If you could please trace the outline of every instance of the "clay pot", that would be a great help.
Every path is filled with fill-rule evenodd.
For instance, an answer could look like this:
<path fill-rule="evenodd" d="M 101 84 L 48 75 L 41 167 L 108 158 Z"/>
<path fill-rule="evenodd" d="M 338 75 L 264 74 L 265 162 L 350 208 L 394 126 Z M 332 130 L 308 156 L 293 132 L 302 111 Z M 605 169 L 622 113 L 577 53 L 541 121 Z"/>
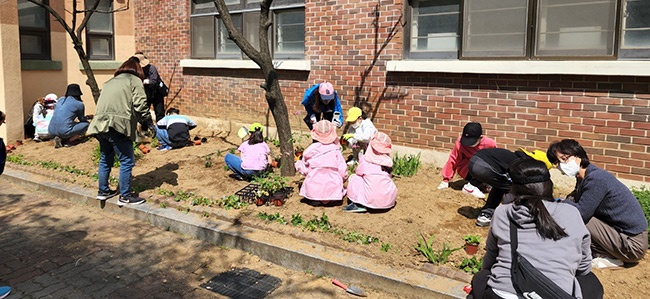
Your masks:
<path fill-rule="evenodd" d="M 255 199 L 255 203 L 257 206 L 261 206 L 265 204 L 266 203 L 266 199 L 262 197 L 259 197 Z"/>
<path fill-rule="evenodd" d="M 279 167 L 278 166 L 278 161 L 274 160 L 271 162 L 271 166 L 275 168 Z"/>
<path fill-rule="evenodd" d="M 201 145 L 201 140 L 199 139 L 200 140 L 195 140 L 194 143 L 194 145 Z"/>
<path fill-rule="evenodd" d="M 150 149 L 143 144 L 141 144 L 137 147 L 145 154 L 149 153 Z"/>
<path fill-rule="evenodd" d="M 465 251 L 468 255 L 472 255 L 476 254 L 478 250 L 478 245 L 480 244 L 472 244 L 466 243 L 464 247 Z"/>
<path fill-rule="evenodd" d="M 273 202 L 273 204 L 276 206 L 282 206 L 284 203 L 284 199 L 275 199 L 274 197 Z"/>

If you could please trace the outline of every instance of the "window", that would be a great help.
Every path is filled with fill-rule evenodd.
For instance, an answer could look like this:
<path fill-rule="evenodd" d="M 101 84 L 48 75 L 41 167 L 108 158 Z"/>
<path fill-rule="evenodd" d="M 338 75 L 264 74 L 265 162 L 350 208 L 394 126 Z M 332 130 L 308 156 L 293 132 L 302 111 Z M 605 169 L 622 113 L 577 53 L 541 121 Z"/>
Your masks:
<path fill-rule="evenodd" d="M 96 10 L 92 15 L 87 24 L 86 31 L 86 49 L 89 59 L 94 60 L 114 60 L 114 38 L 113 17 L 113 13 L 105 13 L 112 10 L 112 0 L 100 0 L 99 4 Z M 93 4 L 95 0 L 85 0 L 85 7 L 89 7 Z"/>
<path fill-rule="evenodd" d="M 28 60 L 51 60 L 50 30 L 49 13 L 44 9 L 26 0 L 18 0 L 19 33 L 20 37 L 20 43 L 21 59 Z M 48 5 L 48 0 L 44 2 Z"/>
<path fill-rule="evenodd" d="M 650 1 L 645 0 L 458 0 L 409 0 L 407 12 L 410 25 L 405 32 L 405 58 L 412 59 L 545 59 L 551 60 L 564 59 L 602 59 L 650 58 Z"/>
<path fill-rule="evenodd" d="M 191 52 L 193 58 L 242 59 L 248 59 L 230 38 L 226 28 L 218 14 L 212 0 L 192 0 L 191 31 L 192 47 Z M 274 59 L 303 59 L 305 34 L 304 0 L 285 0 L 273 5 L 272 10 L 273 25 L 269 32 L 269 45 Z M 237 28 L 254 48 L 259 49 L 259 15 L 260 9 L 259 4 L 260 0 L 226 0 L 232 18 Z"/>
<path fill-rule="evenodd" d="M 640 58 L 646 58 L 650 57 L 650 1 L 644 0 L 626 0 L 622 9 L 622 20 L 620 38 L 621 42 L 619 54 L 619 57 Z"/>
<path fill-rule="evenodd" d="M 461 0 L 445 0 L 441 1 L 431 0 L 412 0 L 412 6 L 410 20 L 410 37 L 406 42 L 407 51 L 409 58 L 458 58 L 460 23 L 460 6 Z"/>

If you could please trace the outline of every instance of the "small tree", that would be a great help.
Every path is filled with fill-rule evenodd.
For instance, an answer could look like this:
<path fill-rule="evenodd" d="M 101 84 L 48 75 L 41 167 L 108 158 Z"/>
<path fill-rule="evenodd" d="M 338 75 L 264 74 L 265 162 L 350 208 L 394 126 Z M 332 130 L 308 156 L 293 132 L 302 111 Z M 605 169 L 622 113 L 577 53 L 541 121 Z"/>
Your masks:
<path fill-rule="evenodd" d="M 90 87 L 93 97 L 95 103 L 97 103 L 100 93 L 99 88 L 92 69 L 90 65 L 88 57 L 85 51 L 80 37 L 82 33 L 86 28 L 88 22 L 94 12 L 103 13 L 113 13 L 121 11 L 125 11 L 129 9 L 129 0 L 127 0 L 124 6 L 115 9 L 102 11 L 97 9 L 101 0 L 95 0 L 89 7 L 79 10 L 77 0 L 72 0 L 72 10 L 70 13 L 72 17 L 70 24 L 67 23 L 63 16 L 56 11 L 42 0 L 28 0 L 31 2 L 47 10 L 64 28 L 72 40 L 74 48 L 77 53 L 82 64 L 87 77 L 86 84 Z M 78 27 L 77 26 L 77 14 L 85 14 Z"/>
<path fill-rule="evenodd" d="M 265 81 L 261 86 L 265 91 L 265 97 L 275 121 L 277 127 L 282 159 L 292 159 L 294 155 L 293 145 L 291 141 L 291 129 L 286 104 L 280 86 L 277 72 L 274 67 L 269 47 L 268 33 L 272 23 L 270 16 L 270 10 L 273 0 L 263 0 L 260 5 L 259 40 L 260 50 L 255 49 L 237 29 L 230 15 L 224 0 L 213 0 L 223 22 L 227 29 L 230 38 L 242 51 L 246 55 L 261 68 Z M 292 176 L 296 173 L 293 163 L 282 163 L 281 172 L 282 176 Z"/>

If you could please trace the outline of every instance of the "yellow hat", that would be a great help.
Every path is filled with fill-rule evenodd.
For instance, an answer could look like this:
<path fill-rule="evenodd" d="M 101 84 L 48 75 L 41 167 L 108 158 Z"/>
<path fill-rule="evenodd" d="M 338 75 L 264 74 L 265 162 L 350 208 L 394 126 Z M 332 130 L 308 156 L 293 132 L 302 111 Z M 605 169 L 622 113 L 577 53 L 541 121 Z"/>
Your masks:
<path fill-rule="evenodd" d="M 522 148 L 519 149 L 527 155 L 534 159 L 542 162 L 546 165 L 547 169 L 548 169 L 552 168 L 552 164 L 549 160 L 545 152 L 544 152 L 540 150 L 535 150 L 531 153 Z"/>
<path fill-rule="evenodd" d="M 353 122 L 357 120 L 358 118 L 362 116 L 362 111 L 360 108 L 356 107 L 353 107 L 349 109 L 347 119 L 346 117 L 346 122 Z"/>
<path fill-rule="evenodd" d="M 263 129 L 263 125 L 260 123 L 253 123 L 250 127 L 249 131 L 253 132 L 257 130 L 258 128 L 261 132 Z"/>

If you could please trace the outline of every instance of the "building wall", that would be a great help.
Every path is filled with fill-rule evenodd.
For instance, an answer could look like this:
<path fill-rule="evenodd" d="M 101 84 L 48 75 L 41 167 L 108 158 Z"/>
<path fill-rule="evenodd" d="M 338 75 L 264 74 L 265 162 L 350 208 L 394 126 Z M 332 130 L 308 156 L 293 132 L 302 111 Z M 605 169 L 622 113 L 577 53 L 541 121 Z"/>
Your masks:
<path fill-rule="evenodd" d="M 79 56 L 73 47 L 72 40 L 64 29 L 54 17 L 50 17 L 51 47 L 52 60 L 62 62 L 62 70 L 25 70 L 21 72 L 23 84 L 23 109 L 26 116 L 37 97 L 42 97 L 49 93 L 56 93 L 59 97 L 64 95 L 67 85 L 71 83 L 77 83 L 81 86 L 83 94 L 82 99 L 86 107 L 87 114 L 92 114 L 95 109 L 95 105 L 90 88 L 86 84 L 87 77 L 80 64 Z M 115 63 L 123 62 L 135 52 L 133 17 L 135 8 L 131 2 L 129 10 L 115 13 L 113 17 L 114 23 Z M 66 21 L 70 26 L 72 17 L 68 12 L 72 11 L 72 0 L 63 1 L 51 1 L 52 7 L 60 14 L 65 16 Z M 104 82 L 113 77 L 116 67 L 106 69 L 96 68 L 92 69 L 100 89 Z M 127 1 L 115 1 L 114 8 L 125 6 Z M 81 21 L 82 15 L 78 15 L 77 24 Z M 82 33 L 81 40 L 85 41 L 85 33 Z M 79 6 L 83 5 L 83 1 L 77 1 Z"/>
<path fill-rule="evenodd" d="M 300 103 L 305 89 L 324 80 L 331 81 L 341 96 L 344 112 L 353 105 L 358 105 L 368 112 L 379 129 L 389 134 L 395 143 L 399 145 L 446 152 L 450 150 L 466 122 L 477 121 L 483 124 L 485 135 L 495 138 L 499 146 L 509 148 L 545 149 L 552 141 L 564 138 L 575 138 L 583 144 L 595 163 L 626 179 L 650 182 L 650 142 L 648 118 L 650 114 L 649 77 L 597 76 L 464 74 L 391 72 L 386 71 L 386 61 L 402 59 L 403 29 L 397 22 L 404 9 L 402 0 L 376 1 L 339 0 L 326 2 L 307 0 L 305 4 L 306 38 L 305 59 L 311 61 L 311 71 L 280 71 L 282 90 L 290 112 L 304 111 Z M 203 117 L 248 122 L 263 120 L 273 125 L 260 85 L 263 81 L 259 71 L 206 68 L 179 68 L 179 60 L 190 58 L 190 1 L 176 1 L 167 5 L 137 0 L 135 13 L 136 47 L 145 51 L 168 82 L 175 67 L 171 89 L 172 93 L 183 87 L 171 105 L 180 108 L 182 113 Z M 377 57 L 376 52 L 386 40 L 390 30 L 396 23 L 399 31 Z M 306 129 L 301 121 L 301 117 L 289 117 L 293 127 Z"/>
<path fill-rule="evenodd" d="M 0 137 L 4 138 L 7 144 L 13 143 L 13 141 L 22 137 L 22 117 L 20 101 L 14 100 L 21 97 L 19 69 L 20 67 L 19 57 L 20 57 L 18 26 L 17 1 L 10 2 L 0 1 L 0 3 L 4 9 L 0 11 L 0 57 L 1 61 L 0 66 L 0 110 L 7 114 L 6 123 L 0 127 Z"/>

